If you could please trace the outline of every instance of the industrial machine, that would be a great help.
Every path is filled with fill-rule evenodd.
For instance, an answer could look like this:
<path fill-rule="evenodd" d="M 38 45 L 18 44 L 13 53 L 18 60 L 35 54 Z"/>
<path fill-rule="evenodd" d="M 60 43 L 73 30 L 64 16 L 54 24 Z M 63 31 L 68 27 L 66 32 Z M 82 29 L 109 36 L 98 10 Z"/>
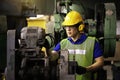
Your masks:
<path fill-rule="evenodd" d="M 21 30 L 21 34 L 20 39 L 18 39 L 19 44 L 19 48 L 15 48 L 15 30 L 8 30 L 7 37 L 7 66 L 5 71 L 6 75 L 6 80 L 40 80 L 38 79 L 44 80 L 48 80 L 49 78 L 49 59 L 47 50 L 49 45 L 50 44 L 46 44 L 46 41 L 47 43 L 45 36 L 46 38 L 45 30 L 43 28 L 37 27 L 25 27 Z M 47 45 L 47 49 L 46 47 Z"/>

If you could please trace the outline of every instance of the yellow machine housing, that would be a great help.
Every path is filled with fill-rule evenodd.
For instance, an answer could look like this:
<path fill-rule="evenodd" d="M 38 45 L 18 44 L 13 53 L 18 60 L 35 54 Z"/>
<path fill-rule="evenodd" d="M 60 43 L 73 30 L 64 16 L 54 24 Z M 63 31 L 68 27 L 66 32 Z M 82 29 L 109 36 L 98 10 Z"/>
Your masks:
<path fill-rule="evenodd" d="M 38 18 L 34 19 L 31 19 L 29 18 L 27 19 L 28 27 L 33 26 L 37 26 L 42 28 L 46 30 L 46 21 L 47 20 Z"/>

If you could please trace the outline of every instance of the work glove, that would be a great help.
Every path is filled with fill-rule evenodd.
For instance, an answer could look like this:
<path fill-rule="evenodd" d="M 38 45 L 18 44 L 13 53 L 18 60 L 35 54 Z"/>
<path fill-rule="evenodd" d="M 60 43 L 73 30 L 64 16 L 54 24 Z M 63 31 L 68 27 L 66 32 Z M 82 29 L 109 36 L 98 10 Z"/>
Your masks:
<path fill-rule="evenodd" d="M 77 64 L 76 69 L 76 73 L 80 75 L 83 74 L 85 74 L 87 70 L 86 69 L 85 67 L 79 66 Z"/>
<path fill-rule="evenodd" d="M 76 73 L 80 75 L 83 74 L 87 73 L 86 72 L 86 68 L 81 66 L 78 66 L 77 62 L 75 61 L 69 61 L 68 64 L 68 74 L 75 74 Z"/>

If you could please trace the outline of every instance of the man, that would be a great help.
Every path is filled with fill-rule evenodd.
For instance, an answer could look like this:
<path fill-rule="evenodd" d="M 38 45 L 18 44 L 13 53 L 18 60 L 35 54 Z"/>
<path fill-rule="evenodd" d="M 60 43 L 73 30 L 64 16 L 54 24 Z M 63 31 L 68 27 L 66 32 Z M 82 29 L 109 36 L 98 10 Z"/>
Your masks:
<path fill-rule="evenodd" d="M 54 61 L 58 56 L 58 51 L 62 50 L 67 49 L 69 53 L 69 56 L 73 57 L 73 51 L 74 53 L 74 59 L 77 63 L 76 68 L 76 80 L 92 80 L 91 77 L 92 77 L 91 74 L 94 70 L 96 70 L 101 67 L 102 67 L 103 63 L 104 59 L 103 61 L 103 57 L 102 55 L 103 53 L 100 47 L 100 45 L 96 39 L 95 37 L 89 37 L 85 35 L 83 31 L 84 25 L 83 20 L 80 14 L 76 11 L 70 11 L 66 16 L 64 22 L 63 20 L 62 26 L 65 28 L 68 38 L 64 39 L 59 43 L 56 46 L 52 52 L 52 56 L 51 56 Z"/>

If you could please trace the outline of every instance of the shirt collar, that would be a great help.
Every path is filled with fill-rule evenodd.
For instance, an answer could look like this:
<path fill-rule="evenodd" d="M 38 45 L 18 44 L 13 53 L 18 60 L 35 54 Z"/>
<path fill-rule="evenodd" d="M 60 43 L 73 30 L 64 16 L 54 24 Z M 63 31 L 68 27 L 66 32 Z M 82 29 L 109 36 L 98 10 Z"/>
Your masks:
<path fill-rule="evenodd" d="M 79 39 L 74 42 L 71 37 L 68 37 L 68 40 L 73 44 L 80 44 L 84 42 L 86 40 L 87 36 L 84 34 L 83 34 L 79 37 L 81 38 L 77 38 Z"/>

